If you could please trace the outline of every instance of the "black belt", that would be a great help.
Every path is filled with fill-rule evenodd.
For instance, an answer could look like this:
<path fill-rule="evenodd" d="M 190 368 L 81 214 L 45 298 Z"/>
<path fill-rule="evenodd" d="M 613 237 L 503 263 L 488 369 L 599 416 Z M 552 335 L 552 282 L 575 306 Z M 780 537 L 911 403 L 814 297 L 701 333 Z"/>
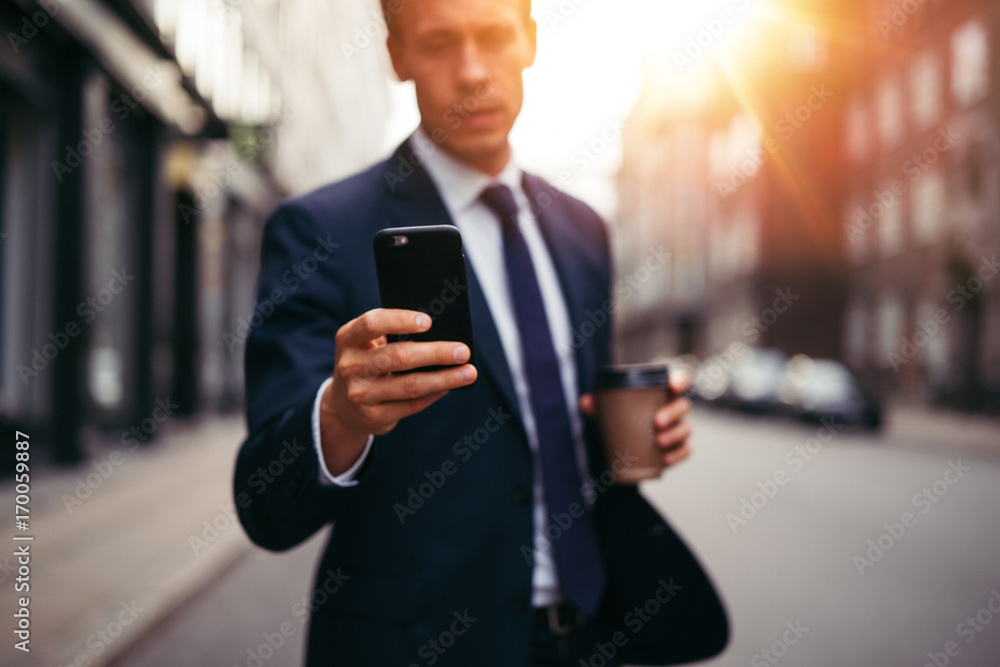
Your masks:
<path fill-rule="evenodd" d="M 533 608 L 533 622 L 536 629 L 546 629 L 556 636 L 566 635 L 585 626 L 587 622 L 586 615 L 572 604 L 566 601 L 562 601 L 543 607 Z"/>

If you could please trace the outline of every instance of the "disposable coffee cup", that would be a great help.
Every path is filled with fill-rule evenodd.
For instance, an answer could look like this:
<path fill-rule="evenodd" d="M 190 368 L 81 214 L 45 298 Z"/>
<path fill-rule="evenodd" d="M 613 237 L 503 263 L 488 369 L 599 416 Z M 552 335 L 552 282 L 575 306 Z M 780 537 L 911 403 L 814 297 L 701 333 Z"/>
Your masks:
<path fill-rule="evenodd" d="M 608 465 L 617 483 L 630 484 L 659 477 L 663 470 L 662 453 L 655 443 L 654 413 L 670 399 L 668 367 L 664 364 L 607 365 L 599 371 L 595 393 L 597 412 L 605 442 Z"/>

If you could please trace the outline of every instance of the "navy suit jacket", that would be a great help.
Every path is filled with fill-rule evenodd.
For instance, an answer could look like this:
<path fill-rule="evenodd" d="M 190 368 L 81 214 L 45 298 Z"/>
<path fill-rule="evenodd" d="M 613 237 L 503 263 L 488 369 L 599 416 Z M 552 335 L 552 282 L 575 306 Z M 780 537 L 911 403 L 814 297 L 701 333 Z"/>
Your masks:
<path fill-rule="evenodd" d="M 318 460 L 312 444 L 311 415 L 316 391 L 333 369 L 337 328 L 380 303 L 372 250 L 373 235 L 381 228 L 453 223 L 430 178 L 405 142 L 389 159 L 364 172 L 283 204 L 265 224 L 257 309 L 245 354 L 248 437 L 238 456 L 234 488 L 241 521 L 253 542 L 273 550 L 292 548 L 331 522 L 334 528 L 316 574 L 307 651 L 309 665 L 409 665 L 514 666 L 527 664 L 531 634 L 532 550 L 532 458 L 502 347 L 474 268 L 469 266 L 469 286 L 479 377 L 473 388 L 453 392 L 376 439 L 354 487 L 329 487 L 318 484 Z M 686 546 L 632 486 L 598 485 L 594 517 L 610 584 L 599 614 L 610 641 L 615 630 L 626 641 L 618 656 L 646 665 L 699 660 L 722 651 L 729 635 L 725 613 L 713 587 Z M 530 175 L 523 181 L 558 273 L 573 327 L 579 393 L 591 391 L 597 369 L 610 361 L 611 312 L 609 244 L 604 223 L 589 207 Z M 607 467 L 596 423 L 584 420 L 589 465 L 596 480 Z"/>

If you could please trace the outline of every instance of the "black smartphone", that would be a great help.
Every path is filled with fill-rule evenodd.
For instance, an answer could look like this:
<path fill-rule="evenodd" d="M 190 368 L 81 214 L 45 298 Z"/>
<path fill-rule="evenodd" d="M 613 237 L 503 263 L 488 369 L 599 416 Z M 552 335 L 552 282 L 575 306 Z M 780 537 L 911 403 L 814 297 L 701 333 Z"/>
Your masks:
<path fill-rule="evenodd" d="M 424 341 L 453 341 L 465 343 L 469 347 L 471 355 L 468 363 L 475 364 L 475 353 L 465 260 L 460 232 L 456 227 L 449 225 L 432 225 L 383 229 L 377 232 L 373 241 L 375 262 L 382 308 L 417 310 L 427 314 L 433 319 L 430 329 L 420 333 L 386 336 L 389 343 L 403 340 Z M 443 369 L 449 366 L 427 366 L 413 371 L 429 371 Z"/>

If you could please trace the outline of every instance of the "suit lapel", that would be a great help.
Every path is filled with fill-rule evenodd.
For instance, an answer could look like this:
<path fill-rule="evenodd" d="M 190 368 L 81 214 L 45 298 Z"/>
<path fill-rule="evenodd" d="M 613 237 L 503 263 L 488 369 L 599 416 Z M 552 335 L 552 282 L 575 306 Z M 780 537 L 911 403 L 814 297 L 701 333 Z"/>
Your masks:
<path fill-rule="evenodd" d="M 466 262 L 470 307 L 473 322 L 475 353 L 475 363 L 480 373 L 480 381 L 490 381 L 502 396 L 510 411 L 515 414 L 523 430 L 523 422 L 515 392 L 513 382 L 502 345 L 474 267 L 468 257 Z M 387 172 L 386 180 L 393 195 L 387 213 L 390 220 L 385 226 L 407 227 L 440 224 L 454 224 L 437 190 L 425 170 L 418 164 L 412 168 L 412 172 L 404 168 L 394 172 Z M 408 143 L 404 142 L 398 149 L 389 163 L 390 167 L 418 163 Z"/>

